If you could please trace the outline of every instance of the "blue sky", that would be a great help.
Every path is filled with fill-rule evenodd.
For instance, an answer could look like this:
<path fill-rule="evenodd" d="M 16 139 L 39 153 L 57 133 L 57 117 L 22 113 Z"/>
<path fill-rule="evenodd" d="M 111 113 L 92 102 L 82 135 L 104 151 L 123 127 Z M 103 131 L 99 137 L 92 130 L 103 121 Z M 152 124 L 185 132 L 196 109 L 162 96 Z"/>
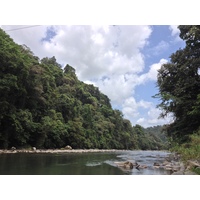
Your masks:
<path fill-rule="evenodd" d="M 77 25 L 65 26 L 56 25 L 28 27 L 29 26 L 11 26 L 3 25 L 2 27 L 18 44 L 26 44 L 39 58 L 55 56 L 59 64 L 64 65 L 69 64 L 76 69 L 77 76 L 82 81 L 89 84 L 93 84 L 98 87 L 105 94 L 111 99 L 111 103 L 114 109 L 118 109 L 122 111 L 125 118 L 129 119 L 133 125 L 139 124 L 145 127 L 160 125 L 172 122 L 170 116 L 165 119 L 158 119 L 160 112 L 155 106 L 159 103 L 158 99 L 151 98 L 159 91 L 156 87 L 156 81 L 157 71 L 161 66 L 169 60 L 170 55 L 180 48 L 183 48 L 185 44 L 179 37 L 179 31 L 177 26 L 159 25 L 152 26 L 150 25 L 138 25 L 92 26 Z"/>

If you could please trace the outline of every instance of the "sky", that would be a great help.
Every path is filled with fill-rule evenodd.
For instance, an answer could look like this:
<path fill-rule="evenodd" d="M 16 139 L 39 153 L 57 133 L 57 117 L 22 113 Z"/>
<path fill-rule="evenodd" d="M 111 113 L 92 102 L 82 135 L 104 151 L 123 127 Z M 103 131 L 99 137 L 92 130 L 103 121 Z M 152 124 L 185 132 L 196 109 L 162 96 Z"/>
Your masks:
<path fill-rule="evenodd" d="M 24 26 L 20 25 L 2 25 L 1 27 L 17 43 L 27 45 L 38 58 L 55 56 L 58 63 L 64 67 L 67 63 L 76 69 L 76 74 L 80 80 L 88 84 L 92 84 L 99 88 L 101 92 L 107 95 L 111 101 L 112 108 L 121 110 L 125 118 L 130 120 L 133 125 L 139 124 L 144 127 L 147 127 L 172 123 L 173 119 L 170 115 L 164 119 L 159 118 L 161 111 L 156 107 L 160 101 L 152 97 L 159 92 L 156 83 L 158 70 L 162 65 L 170 60 L 170 55 L 176 52 L 179 48 L 183 48 L 185 44 L 179 37 L 179 30 L 176 25 L 103 25 L 50 25 L 46 26 L 42 25 L 28 25 Z"/>

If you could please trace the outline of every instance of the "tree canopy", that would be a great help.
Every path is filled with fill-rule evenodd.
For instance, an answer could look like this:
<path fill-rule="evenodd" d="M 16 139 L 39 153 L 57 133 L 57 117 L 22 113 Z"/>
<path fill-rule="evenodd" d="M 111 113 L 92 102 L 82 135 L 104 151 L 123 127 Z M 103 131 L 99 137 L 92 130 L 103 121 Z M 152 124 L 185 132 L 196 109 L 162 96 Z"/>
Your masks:
<path fill-rule="evenodd" d="M 172 113 L 174 118 L 174 122 L 167 126 L 167 132 L 170 137 L 174 140 L 181 143 L 187 141 L 190 135 L 199 129 L 200 123 L 200 57 L 200 26 L 182 25 L 178 27 L 180 30 L 180 36 L 186 43 L 185 48 L 179 50 L 172 54 L 170 58 L 170 62 L 162 66 L 158 73 L 158 77 L 157 84 L 160 92 L 156 95 L 161 99 L 161 103 L 157 106 L 163 110 L 162 117 L 165 117 L 167 114 Z"/>

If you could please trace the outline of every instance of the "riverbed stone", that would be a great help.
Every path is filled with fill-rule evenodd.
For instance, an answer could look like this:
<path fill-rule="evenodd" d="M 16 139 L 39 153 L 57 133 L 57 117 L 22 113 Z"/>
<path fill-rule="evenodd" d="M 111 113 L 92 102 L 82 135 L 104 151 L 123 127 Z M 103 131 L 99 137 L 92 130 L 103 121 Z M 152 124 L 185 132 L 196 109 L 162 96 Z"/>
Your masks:
<path fill-rule="evenodd" d="M 189 170 L 188 170 L 183 173 L 186 175 L 198 175 L 196 173 Z"/>
<path fill-rule="evenodd" d="M 161 164 L 164 166 L 169 165 L 171 163 L 169 161 L 165 161 Z"/>
<path fill-rule="evenodd" d="M 115 162 L 115 164 L 119 167 L 121 167 L 127 169 L 133 169 L 133 166 L 136 164 L 133 164 L 133 163 L 129 161 L 124 161 L 126 162 Z"/>
<path fill-rule="evenodd" d="M 175 173 L 176 172 L 180 170 L 180 166 L 173 166 L 172 169 Z"/>
<path fill-rule="evenodd" d="M 185 174 L 181 171 L 176 171 L 178 172 L 174 172 L 170 175 L 183 175 Z"/>
<path fill-rule="evenodd" d="M 160 164 L 156 162 L 155 161 L 153 165 L 156 166 L 160 166 Z"/>
<path fill-rule="evenodd" d="M 188 169 L 190 169 L 194 167 L 200 167 L 200 165 L 198 161 L 194 160 L 188 160 Z"/>
<path fill-rule="evenodd" d="M 36 151 L 36 147 L 32 147 L 32 150 L 35 151 Z"/>
<path fill-rule="evenodd" d="M 66 148 L 64 149 L 71 150 L 72 150 L 72 147 L 69 145 L 68 145 L 64 147 Z"/>
<path fill-rule="evenodd" d="M 139 169 L 145 169 L 149 167 L 146 165 L 141 165 L 140 164 Z"/>
<path fill-rule="evenodd" d="M 16 147 L 13 146 L 12 148 L 11 146 L 11 150 L 14 151 L 16 150 Z"/>

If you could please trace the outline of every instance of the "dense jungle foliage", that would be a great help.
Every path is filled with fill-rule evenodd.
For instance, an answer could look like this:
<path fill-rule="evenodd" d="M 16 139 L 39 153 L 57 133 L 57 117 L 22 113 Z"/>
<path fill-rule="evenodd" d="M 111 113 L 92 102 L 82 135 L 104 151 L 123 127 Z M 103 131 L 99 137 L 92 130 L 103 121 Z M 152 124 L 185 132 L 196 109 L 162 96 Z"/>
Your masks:
<path fill-rule="evenodd" d="M 185 48 L 180 49 L 171 55 L 171 59 L 169 63 L 163 65 L 159 71 L 158 75 L 158 79 L 157 83 L 159 88 L 159 92 L 156 96 L 160 98 L 162 102 L 157 106 L 163 109 L 162 117 L 165 117 L 167 114 L 172 113 L 174 118 L 174 122 L 166 126 L 165 130 L 171 141 L 171 150 L 180 153 L 182 157 L 182 160 L 186 161 L 190 159 L 196 159 L 200 164 L 200 25 L 182 25 L 178 27 L 180 30 L 180 38 L 184 40 L 186 44 Z M 200 174 L 200 171 L 195 171 L 196 173 Z"/>
<path fill-rule="evenodd" d="M 156 95 L 161 99 L 161 103 L 158 105 L 163 111 L 162 115 L 164 118 L 167 114 L 172 113 L 175 121 L 167 126 L 166 131 L 173 141 L 180 143 L 188 142 L 191 138 L 190 135 L 198 131 L 200 127 L 200 26 L 182 25 L 178 27 L 180 30 L 180 37 L 187 43 L 184 49 L 180 49 L 171 55 L 171 59 L 169 63 L 163 65 L 159 71 L 157 83 L 159 88 L 159 94 Z"/>
<path fill-rule="evenodd" d="M 165 145 L 158 135 L 145 132 L 144 128 L 139 125 L 132 126 L 129 120 L 124 119 L 121 111 L 112 109 L 109 98 L 100 92 L 98 88 L 84 83 L 78 80 L 74 68 L 66 64 L 63 70 L 61 65 L 57 63 L 55 57 L 40 59 L 32 53 L 30 49 L 25 45 L 18 45 L 0 28 L 0 148 L 10 148 L 14 146 L 18 148 L 27 148 L 33 146 L 40 148 L 62 148 L 69 144 L 73 148 L 128 149 L 158 149 L 165 148 Z"/>

